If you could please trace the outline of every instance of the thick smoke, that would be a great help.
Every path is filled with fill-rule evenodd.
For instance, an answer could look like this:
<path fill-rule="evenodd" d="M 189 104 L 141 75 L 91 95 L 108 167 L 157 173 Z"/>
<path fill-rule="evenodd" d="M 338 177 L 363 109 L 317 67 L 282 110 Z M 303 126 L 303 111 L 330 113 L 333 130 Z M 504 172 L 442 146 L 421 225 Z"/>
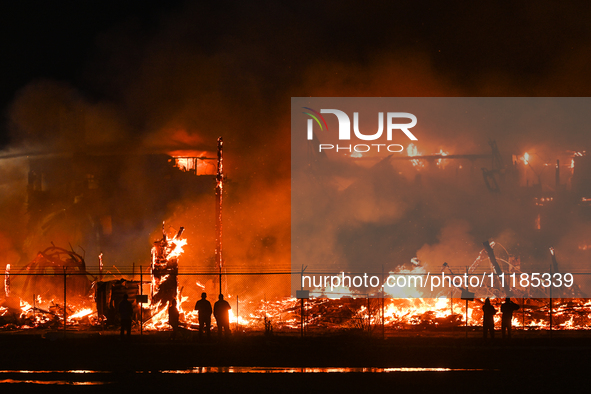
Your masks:
<path fill-rule="evenodd" d="M 554 247 L 559 255 L 559 271 L 588 272 L 588 256 L 583 252 L 589 236 L 581 230 L 588 227 L 588 218 L 573 185 L 572 151 L 588 145 L 586 99 L 563 101 L 546 100 L 513 102 L 509 105 L 502 99 L 478 100 L 444 100 L 418 103 L 407 99 L 411 109 L 423 122 L 416 132 L 421 137 L 415 144 L 421 154 L 430 155 L 443 151 L 449 154 L 491 154 L 488 140 L 495 140 L 501 150 L 503 170 L 495 176 L 501 193 L 489 192 L 483 179 L 481 167 L 492 169 L 491 159 L 466 159 L 420 160 L 414 165 L 409 161 L 399 161 L 396 154 L 390 159 L 369 154 L 359 160 L 360 165 L 352 170 L 355 159 L 329 151 L 327 158 L 319 154 L 310 164 L 294 167 L 298 190 L 294 190 L 297 218 L 292 218 L 296 223 L 297 248 L 294 252 L 297 262 L 308 260 L 316 272 L 371 272 L 379 274 L 382 266 L 388 271 L 411 266 L 410 261 L 416 257 L 429 272 L 440 272 L 445 261 L 458 273 L 462 273 L 476 261 L 484 241 L 495 241 L 497 255 L 505 272 L 517 265 L 525 272 L 548 272 L 550 268 L 550 247 Z M 556 185 L 556 159 L 560 160 L 560 185 Z M 367 113 L 368 102 L 358 101 L 361 115 Z M 483 261 L 479 268 L 491 272 L 489 261 Z M 326 108 L 321 99 L 308 105 Z M 337 143 L 321 139 L 330 137 L 318 131 L 322 143 Z M 586 288 L 584 277 L 578 276 L 576 282 Z M 334 105 L 347 111 L 343 100 Z M 344 173 L 349 174 L 342 188 Z M 306 225 L 310 220 L 315 226 Z"/>
<path fill-rule="evenodd" d="M 211 176 L 199 181 L 197 187 L 183 187 L 183 181 L 172 190 L 166 190 L 158 173 L 154 173 L 148 162 L 137 161 L 137 153 L 175 153 L 216 158 L 216 137 L 223 136 L 225 153 L 224 170 L 227 177 L 224 193 L 224 248 L 225 266 L 230 271 L 289 271 L 289 263 L 289 142 L 287 125 L 282 125 L 276 112 L 279 106 L 263 96 L 264 76 L 260 69 L 245 70 L 247 63 L 256 58 L 256 48 L 247 51 L 237 46 L 212 54 L 202 53 L 190 36 L 178 43 L 175 31 L 178 25 L 164 22 L 160 32 L 145 41 L 139 38 L 134 43 L 144 49 L 133 64 L 125 62 L 128 52 L 109 40 L 116 37 L 118 43 L 131 41 L 127 27 L 108 32 L 100 39 L 111 42 L 103 50 L 113 56 L 99 69 L 90 65 L 91 78 L 110 81 L 104 86 L 111 98 L 98 100 L 66 83 L 46 80 L 34 81 L 20 91 L 9 109 L 10 128 L 13 136 L 12 149 L 28 152 L 43 152 L 59 158 L 84 153 L 103 155 L 105 161 L 122 165 L 111 175 L 112 186 L 126 199 L 119 204 L 108 195 L 93 207 L 97 210 L 123 210 L 130 221 L 119 225 L 126 230 L 104 257 L 108 270 L 130 271 L 132 265 L 148 267 L 151 242 L 161 237 L 160 222 L 165 221 L 165 229 L 169 234 L 184 225 L 189 243 L 181 262 L 181 272 L 214 272 L 215 226 L 214 180 Z M 19 264 L 23 265 L 52 243 L 67 248 L 71 245 L 79 252 L 85 249 L 88 266 L 96 268 L 99 249 L 88 247 L 97 225 L 71 204 L 63 209 L 64 214 L 46 232 L 36 226 L 16 239 L 9 231 L 3 232 L 3 237 L 22 253 Z M 23 163 L 19 190 L 20 211 L 11 210 L 27 223 L 25 189 L 27 170 Z M 270 296 L 284 291 L 287 277 L 282 277 L 278 287 L 271 282 L 266 289 L 256 289 Z M 8 253 L 2 262 L 15 264 L 19 259 Z M 62 161 L 51 161 L 51 171 L 58 172 Z M 193 182 L 187 175 L 183 180 L 188 185 Z M 183 20 L 186 16 L 175 15 L 172 19 Z M 213 160 L 208 171 L 216 167 Z"/>

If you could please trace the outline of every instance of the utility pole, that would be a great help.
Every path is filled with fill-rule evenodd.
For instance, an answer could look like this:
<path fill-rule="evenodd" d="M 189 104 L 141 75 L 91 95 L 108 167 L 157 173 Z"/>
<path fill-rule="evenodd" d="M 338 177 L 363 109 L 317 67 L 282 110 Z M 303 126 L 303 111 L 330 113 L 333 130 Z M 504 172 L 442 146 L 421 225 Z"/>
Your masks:
<path fill-rule="evenodd" d="M 218 149 L 217 153 L 218 157 L 215 193 L 216 193 L 216 251 L 215 253 L 216 261 L 219 271 L 219 294 L 222 295 L 222 270 L 223 266 L 222 247 L 222 215 L 223 193 L 223 140 L 221 136 L 217 139 L 218 145 Z"/>

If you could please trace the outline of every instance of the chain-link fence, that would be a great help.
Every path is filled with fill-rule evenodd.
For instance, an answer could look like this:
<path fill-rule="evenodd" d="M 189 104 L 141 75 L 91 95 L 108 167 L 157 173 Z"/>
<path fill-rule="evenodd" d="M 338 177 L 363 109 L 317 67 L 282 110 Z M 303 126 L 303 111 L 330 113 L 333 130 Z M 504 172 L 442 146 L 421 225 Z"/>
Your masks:
<path fill-rule="evenodd" d="M 179 329 L 190 331 L 198 330 L 199 322 L 195 305 L 204 292 L 213 306 L 221 291 L 230 306 L 230 322 L 232 331 L 293 335 L 319 335 L 337 332 L 354 332 L 388 336 L 398 331 L 409 330 L 457 331 L 474 330 L 482 324 L 482 300 L 466 301 L 457 298 L 437 299 L 425 298 L 401 299 L 353 297 L 349 296 L 335 299 L 318 296 L 303 300 L 290 297 L 291 272 L 269 273 L 225 273 L 221 275 L 210 272 L 186 272 L 178 274 L 176 298 L 179 312 Z M 148 268 L 109 272 L 85 272 L 68 267 L 40 272 L 17 271 L 6 273 L 0 296 L 0 329 L 64 329 L 64 317 L 66 321 L 66 329 L 87 330 L 102 330 L 117 329 L 119 322 L 118 306 L 126 293 L 133 304 L 135 327 L 147 331 L 170 330 L 168 309 L 169 303 L 162 300 L 154 304 L 154 284 Z M 547 329 L 564 330 L 589 329 L 591 322 L 591 300 L 582 298 L 570 299 L 514 299 L 521 308 L 513 314 L 513 328 L 526 330 Z M 496 325 L 500 328 L 500 306 L 504 299 L 492 299 L 493 305 L 498 311 Z"/>

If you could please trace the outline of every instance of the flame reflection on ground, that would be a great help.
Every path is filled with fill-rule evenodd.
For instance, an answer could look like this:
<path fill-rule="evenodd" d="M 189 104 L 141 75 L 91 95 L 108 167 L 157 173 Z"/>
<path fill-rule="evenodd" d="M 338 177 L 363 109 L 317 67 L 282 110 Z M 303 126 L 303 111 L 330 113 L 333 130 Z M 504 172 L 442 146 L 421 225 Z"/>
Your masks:
<path fill-rule="evenodd" d="M 190 369 L 150 371 L 135 371 L 136 374 L 148 373 L 175 374 L 218 373 L 236 373 L 240 374 L 245 373 L 382 373 L 405 372 L 441 372 L 494 371 L 489 369 L 444 368 L 439 367 L 435 368 L 427 367 L 399 367 L 393 368 L 371 367 L 260 367 L 238 366 L 207 366 L 203 367 L 197 367 Z M 32 370 L 0 370 L 0 374 L 109 374 L 114 371 L 70 370 L 40 370 L 36 371 Z M 107 382 L 81 382 L 61 380 L 50 381 L 3 379 L 0 383 L 43 382 L 39 384 L 103 384 Z"/>
<path fill-rule="evenodd" d="M 110 384 L 110 382 L 92 381 L 79 381 L 57 380 L 29 380 L 7 379 L 3 379 L 5 380 L 0 380 L 0 384 L 15 384 L 13 383 L 21 384 L 25 383 L 26 384 L 49 385 L 65 385 L 82 386 L 86 386 L 103 385 Z"/>
<path fill-rule="evenodd" d="M 181 374 L 204 373 L 382 373 L 405 372 L 429 372 L 488 371 L 484 369 L 465 369 L 443 368 L 404 367 L 400 368 L 357 367 L 295 367 L 291 368 L 281 367 L 252 367 L 231 366 L 227 367 L 198 367 L 187 370 L 164 370 L 158 372 L 166 374 Z"/>

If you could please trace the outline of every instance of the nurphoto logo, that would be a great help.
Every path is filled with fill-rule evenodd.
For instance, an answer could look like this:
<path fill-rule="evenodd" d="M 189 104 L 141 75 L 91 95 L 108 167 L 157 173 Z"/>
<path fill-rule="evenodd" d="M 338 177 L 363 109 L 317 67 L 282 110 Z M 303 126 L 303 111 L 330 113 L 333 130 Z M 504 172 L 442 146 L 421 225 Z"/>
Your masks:
<path fill-rule="evenodd" d="M 328 130 L 328 126 L 326 121 L 322 114 L 332 114 L 336 116 L 339 124 L 338 133 L 339 140 L 344 141 L 351 140 L 351 124 L 350 117 L 343 111 L 336 109 L 320 109 L 320 112 L 308 107 L 302 107 L 307 111 L 303 113 L 311 117 L 307 121 L 307 140 L 314 140 L 314 121 L 319 126 L 321 131 Z M 416 116 L 410 113 L 402 112 L 387 112 L 386 117 L 386 136 L 388 141 L 392 141 L 395 130 L 403 132 L 411 141 L 418 141 L 417 137 L 409 130 L 417 124 L 417 120 Z M 365 141 L 375 141 L 382 137 L 384 130 L 384 112 L 378 112 L 378 129 L 375 133 L 365 134 L 360 131 L 359 126 L 359 112 L 353 112 L 353 131 L 356 138 Z M 359 152 L 367 152 L 375 147 L 379 153 L 381 147 L 385 147 L 390 152 L 401 152 L 405 149 L 401 144 L 371 144 L 371 146 L 366 144 L 351 145 L 341 146 L 337 144 L 336 151 L 345 150 Z M 334 144 L 319 144 L 319 151 L 335 149 Z M 406 119 L 410 121 L 406 123 L 396 123 L 401 119 Z"/>

